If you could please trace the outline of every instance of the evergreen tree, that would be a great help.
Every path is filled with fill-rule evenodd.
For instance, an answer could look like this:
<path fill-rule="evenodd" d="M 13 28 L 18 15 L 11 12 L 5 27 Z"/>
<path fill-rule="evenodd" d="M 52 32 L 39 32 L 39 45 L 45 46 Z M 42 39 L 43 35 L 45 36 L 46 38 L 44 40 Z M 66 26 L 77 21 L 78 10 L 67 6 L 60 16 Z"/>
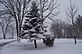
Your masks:
<path fill-rule="evenodd" d="M 40 18 L 40 15 L 38 11 L 38 8 L 36 2 L 34 1 L 32 2 L 32 5 L 30 11 L 27 14 L 26 18 L 25 18 L 24 25 L 23 25 L 23 31 L 21 36 L 22 38 L 29 38 L 30 40 L 34 40 L 35 48 L 37 48 L 36 39 L 43 39 L 43 41 L 46 46 L 52 47 L 53 46 L 54 39 L 53 38 L 51 39 L 50 37 L 49 38 L 46 38 L 46 35 L 43 35 L 43 33 L 48 31 L 44 31 L 42 23 L 43 23 L 42 19 Z M 45 36 L 43 37 L 43 36 Z M 45 37 L 45 38 L 44 37 Z"/>
<path fill-rule="evenodd" d="M 40 34 L 44 33 L 42 31 L 42 27 L 41 22 L 42 24 L 40 17 L 39 12 L 38 14 L 38 9 L 37 5 L 35 1 L 33 1 L 32 4 L 29 14 L 28 12 L 24 22 L 22 35 L 20 36 L 23 38 L 27 38 L 32 39 L 33 38 L 35 46 L 35 48 L 37 48 L 36 39 L 37 38 L 41 38 L 42 35 Z"/>

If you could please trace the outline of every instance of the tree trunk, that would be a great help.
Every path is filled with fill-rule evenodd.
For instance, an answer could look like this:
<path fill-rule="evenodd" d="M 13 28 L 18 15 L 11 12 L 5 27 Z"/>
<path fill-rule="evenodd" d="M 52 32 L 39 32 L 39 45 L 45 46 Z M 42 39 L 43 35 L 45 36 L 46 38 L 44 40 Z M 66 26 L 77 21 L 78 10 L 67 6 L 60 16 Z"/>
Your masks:
<path fill-rule="evenodd" d="M 37 44 L 35 39 L 34 42 L 35 48 L 37 48 Z"/>
<path fill-rule="evenodd" d="M 3 32 L 3 39 L 6 39 L 6 36 Z"/>
<path fill-rule="evenodd" d="M 18 36 L 18 22 L 16 22 L 16 28 L 17 38 Z"/>
<path fill-rule="evenodd" d="M 17 43 L 18 41 L 18 35 L 19 37 L 18 33 L 19 35 L 18 30 L 18 22 L 16 20 L 16 27 L 17 39 Z"/>
<path fill-rule="evenodd" d="M 18 22 L 16 22 L 16 26 L 17 38 L 17 42 L 20 42 L 20 37 L 19 39 L 20 35 L 20 31 L 21 33 L 20 27 Z"/>
<path fill-rule="evenodd" d="M 76 37 L 74 37 L 75 44 L 77 44 Z"/>
<path fill-rule="evenodd" d="M 12 40 L 14 37 L 14 30 L 12 28 L 11 36 Z"/>
<path fill-rule="evenodd" d="M 6 39 L 6 35 L 3 29 L 3 27 L 2 27 L 3 39 Z"/>
<path fill-rule="evenodd" d="M 21 20 L 19 16 L 18 19 L 19 17 L 18 21 L 16 18 L 16 27 L 17 37 L 17 41 L 20 42 L 21 32 L 22 21 Z"/>
<path fill-rule="evenodd" d="M 13 31 L 11 37 L 13 40 L 14 36 Z"/>

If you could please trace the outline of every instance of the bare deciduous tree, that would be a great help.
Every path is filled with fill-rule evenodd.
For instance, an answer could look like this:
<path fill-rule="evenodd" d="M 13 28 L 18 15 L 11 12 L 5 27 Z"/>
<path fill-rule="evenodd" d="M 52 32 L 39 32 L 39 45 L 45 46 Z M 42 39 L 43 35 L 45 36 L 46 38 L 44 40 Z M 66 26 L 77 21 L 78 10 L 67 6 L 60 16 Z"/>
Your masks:
<path fill-rule="evenodd" d="M 13 39 L 15 34 L 15 30 L 16 32 L 15 28 L 15 24 L 14 23 L 10 25 L 9 25 L 7 30 L 8 34 L 9 35 L 11 36 L 9 38 Z M 13 26 L 13 24 L 14 24 L 14 25 Z M 8 37 L 7 36 L 7 38 L 8 38 Z"/>
<path fill-rule="evenodd" d="M 49 19 L 53 16 L 57 16 L 59 13 L 59 11 L 57 10 L 60 4 L 59 2 L 58 4 L 58 0 L 40 0 L 40 3 L 39 4 L 41 8 L 40 7 L 41 13 L 41 17 L 43 20 L 43 22 L 46 18 L 50 18 Z"/>
<path fill-rule="evenodd" d="M 2 31 L 3 35 L 3 39 L 7 38 L 6 37 L 6 33 L 7 34 L 9 30 L 8 29 L 10 25 L 11 27 L 11 22 L 15 21 L 11 19 L 11 16 L 6 16 L 8 17 L 4 16 L 2 17 L 0 17 L 0 21 L 1 19 L 0 24 Z"/>
<path fill-rule="evenodd" d="M 16 23 L 17 37 L 19 37 L 21 32 L 21 28 L 23 20 L 23 19 L 25 15 L 28 11 L 28 7 L 31 6 L 27 4 L 29 4 L 31 0 L 0 0 L 0 4 L 3 8 L 0 10 L 1 14 L 0 13 L 1 16 L 6 14 L 9 15 L 10 15 L 15 19 Z"/>
<path fill-rule="evenodd" d="M 76 5 L 75 1 L 73 4 L 72 1 L 73 0 L 70 0 L 70 5 L 66 12 L 66 13 L 69 19 L 70 17 L 71 21 L 72 26 L 73 24 L 72 28 L 72 32 L 75 40 L 75 44 L 76 44 L 76 40 L 75 31 L 75 22 L 74 24 L 75 20 L 74 22 L 76 16 L 77 10 L 78 10 L 76 6 Z"/>
<path fill-rule="evenodd" d="M 65 23 L 59 20 L 54 20 L 52 23 L 51 30 L 53 33 L 55 38 L 61 38 L 63 36 L 63 32 L 64 26 Z"/>

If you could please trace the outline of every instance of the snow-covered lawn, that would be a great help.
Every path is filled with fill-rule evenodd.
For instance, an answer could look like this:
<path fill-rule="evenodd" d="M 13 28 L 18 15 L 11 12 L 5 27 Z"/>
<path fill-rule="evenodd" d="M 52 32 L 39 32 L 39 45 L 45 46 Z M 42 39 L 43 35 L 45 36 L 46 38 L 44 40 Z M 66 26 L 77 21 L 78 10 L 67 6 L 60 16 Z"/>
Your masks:
<path fill-rule="evenodd" d="M 17 39 L 0 39 L 0 44 L 11 41 L 15 40 Z"/>
<path fill-rule="evenodd" d="M 56 39 L 54 45 L 54 47 L 46 47 L 42 42 L 42 40 L 37 40 L 38 46 L 38 48 L 34 48 L 34 47 L 33 43 L 28 42 L 28 40 L 21 40 L 21 42 L 20 43 L 14 42 L 7 45 L 1 48 L 3 49 L 0 50 L 0 54 L 82 54 L 82 40 L 77 40 L 77 44 L 75 46 L 74 41 L 74 39 Z"/>

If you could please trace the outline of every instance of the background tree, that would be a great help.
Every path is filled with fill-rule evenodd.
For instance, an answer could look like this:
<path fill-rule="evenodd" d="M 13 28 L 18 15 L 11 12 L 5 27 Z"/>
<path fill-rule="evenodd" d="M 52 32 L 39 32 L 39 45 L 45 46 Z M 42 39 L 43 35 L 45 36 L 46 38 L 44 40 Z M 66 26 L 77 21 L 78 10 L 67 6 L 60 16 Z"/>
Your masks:
<path fill-rule="evenodd" d="M 72 3 L 72 0 L 70 0 L 70 5 L 66 12 L 67 16 L 69 17 L 67 18 L 70 18 L 72 26 L 72 34 L 74 38 L 75 42 L 76 45 L 76 41 L 75 30 L 75 21 L 77 10 L 77 8 L 75 3 L 76 2 Z"/>
<path fill-rule="evenodd" d="M 54 37 L 55 38 L 61 38 L 63 36 L 63 32 L 64 26 L 65 23 L 59 20 L 55 20 L 52 22 L 51 29 L 52 33 L 53 31 Z"/>
<path fill-rule="evenodd" d="M 9 25 L 9 26 L 7 30 L 8 30 L 8 34 L 7 35 L 9 36 L 9 38 L 13 39 L 14 37 L 17 37 L 15 36 L 17 34 L 15 33 L 16 32 L 16 29 L 15 29 L 15 24 L 13 23 L 12 25 Z M 9 35 L 10 35 L 10 36 Z M 8 37 L 7 37 L 8 38 Z"/>
<path fill-rule="evenodd" d="M 72 33 L 71 29 L 72 31 L 72 25 L 67 23 L 64 28 L 65 33 L 64 31 L 65 35 L 65 37 L 68 38 L 73 38 Z"/>
<path fill-rule="evenodd" d="M 12 19 L 11 20 L 11 16 L 6 16 L 8 17 L 5 16 L 1 17 L 0 16 L 0 21 L 1 19 L 0 24 L 2 31 L 3 35 L 3 39 L 6 39 L 7 35 L 6 37 L 7 34 L 7 32 L 8 34 L 10 30 L 8 29 L 13 25 L 11 24 L 15 21 Z M 11 27 L 11 29 L 12 29 L 12 28 Z"/>
<path fill-rule="evenodd" d="M 82 16 L 78 15 L 77 18 L 76 23 L 75 21 L 76 27 L 76 34 L 78 38 L 81 38 L 82 32 Z"/>

